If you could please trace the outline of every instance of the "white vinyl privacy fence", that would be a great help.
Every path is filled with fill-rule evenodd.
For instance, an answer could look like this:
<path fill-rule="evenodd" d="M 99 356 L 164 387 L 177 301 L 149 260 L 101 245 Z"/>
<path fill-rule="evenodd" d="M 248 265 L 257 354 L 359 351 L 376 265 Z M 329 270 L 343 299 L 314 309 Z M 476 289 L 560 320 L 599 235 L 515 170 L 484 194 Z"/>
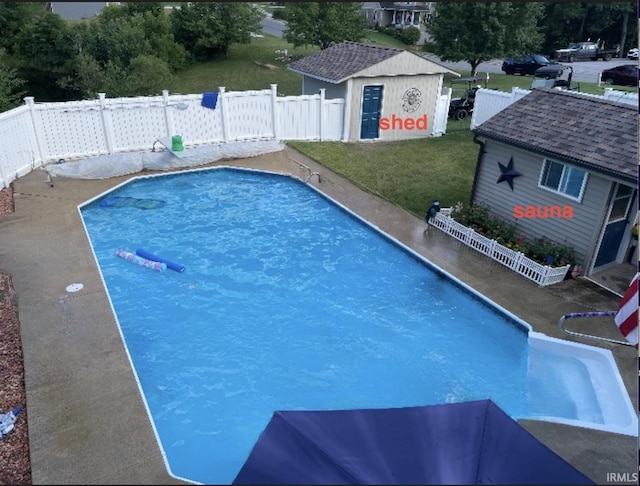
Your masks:
<path fill-rule="evenodd" d="M 8 186 L 12 181 L 49 162 L 54 161 L 152 149 L 158 139 L 181 135 L 186 148 L 219 143 L 259 140 L 304 140 L 337 141 L 343 138 L 344 99 L 325 99 L 323 89 L 316 95 L 277 97 L 277 85 L 271 85 L 271 89 L 254 91 L 228 92 L 222 87 L 218 90 L 215 108 L 203 105 L 204 94 L 171 95 L 165 90 L 161 96 L 119 98 L 107 99 L 103 93 L 95 100 L 48 103 L 36 103 L 32 97 L 25 98 L 26 105 L 0 114 L 0 188 Z"/>
<path fill-rule="evenodd" d="M 510 93 L 496 90 L 486 89 L 479 89 L 476 94 L 474 108 L 471 121 L 471 129 L 475 128 L 508 106 L 530 93 L 532 91 L 514 87 Z M 618 102 L 631 104 L 637 106 L 638 104 L 638 93 L 620 91 L 610 88 L 605 88 L 604 95 L 599 95 L 584 93 L 579 93 L 584 96 L 601 98 Z"/>

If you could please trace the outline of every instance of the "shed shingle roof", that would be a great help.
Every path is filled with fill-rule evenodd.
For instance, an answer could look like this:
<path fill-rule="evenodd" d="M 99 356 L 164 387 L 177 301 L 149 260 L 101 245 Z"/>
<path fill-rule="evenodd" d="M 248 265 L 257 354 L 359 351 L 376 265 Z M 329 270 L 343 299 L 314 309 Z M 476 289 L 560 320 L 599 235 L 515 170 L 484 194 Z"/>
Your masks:
<path fill-rule="evenodd" d="M 636 180 L 638 176 L 638 114 L 635 106 L 561 90 L 538 88 L 498 113 L 473 130 L 476 135 L 506 143 L 608 174 Z"/>
<path fill-rule="evenodd" d="M 345 41 L 303 58 L 288 65 L 289 69 L 295 72 L 334 83 L 338 83 L 365 69 L 402 53 L 402 49 L 373 46 L 349 41 Z"/>

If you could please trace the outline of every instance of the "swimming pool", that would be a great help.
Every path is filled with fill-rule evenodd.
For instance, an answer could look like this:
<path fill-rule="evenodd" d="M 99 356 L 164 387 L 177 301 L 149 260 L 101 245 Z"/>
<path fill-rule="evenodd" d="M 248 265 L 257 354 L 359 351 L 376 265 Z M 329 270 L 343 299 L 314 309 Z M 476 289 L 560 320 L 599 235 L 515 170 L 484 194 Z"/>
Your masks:
<path fill-rule="evenodd" d="M 553 339 L 531 347 L 527 324 L 484 300 L 409 250 L 303 183 L 284 176 L 240 169 L 222 168 L 137 178 L 111 192 L 109 196 L 162 200 L 164 205 L 155 209 L 100 206 L 101 196 L 81 207 L 81 214 L 170 474 L 190 481 L 221 484 L 231 482 L 274 410 L 391 407 L 491 398 L 513 417 L 533 417 L 606 426 L 610 412 L 597 395 L 588 360 L 556 354 Z M 140 247 L 186 266 L 185 273 L 151 271 L 114 256 L 117 248 L 135 250 Z"/>

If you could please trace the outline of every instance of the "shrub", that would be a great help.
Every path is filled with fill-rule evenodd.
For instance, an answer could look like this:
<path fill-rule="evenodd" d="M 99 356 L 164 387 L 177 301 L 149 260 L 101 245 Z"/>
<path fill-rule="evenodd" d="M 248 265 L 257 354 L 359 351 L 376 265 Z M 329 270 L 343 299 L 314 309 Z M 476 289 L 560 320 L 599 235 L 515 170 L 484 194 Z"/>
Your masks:
<path fill-rule="evenodd" d="M 400 33 L 400 38 L 402 42 L 408 45 L 416 45 L 420 38 L 421 34 L 420 29 L 416 27 L 412 26 L 405 29 Z"/>

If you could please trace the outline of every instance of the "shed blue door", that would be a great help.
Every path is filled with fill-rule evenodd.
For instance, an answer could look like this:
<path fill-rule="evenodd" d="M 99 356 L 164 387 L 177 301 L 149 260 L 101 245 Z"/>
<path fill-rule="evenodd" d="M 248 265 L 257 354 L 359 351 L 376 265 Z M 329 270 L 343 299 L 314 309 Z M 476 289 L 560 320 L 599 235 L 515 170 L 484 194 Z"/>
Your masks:
<path fill-rule="evenodd" d="M 374 139 L 379 137 L 379 127 L 381 107 L 381 102 L 383 87 L 381 86 L 364 86 L 362 105 L 362 114 L 360 139 Z"/>
<path fill-rule="evenodd" d="M 631 206 L 635 193 L 633 188 L 621 184 L 617 184 L 613 191 L 613 195 L 609 207 L 609 212 L 603 235 L 594 265 L 595 268 L 615 261 L 619 251 L 620 246 L 628 221 Z"/>

